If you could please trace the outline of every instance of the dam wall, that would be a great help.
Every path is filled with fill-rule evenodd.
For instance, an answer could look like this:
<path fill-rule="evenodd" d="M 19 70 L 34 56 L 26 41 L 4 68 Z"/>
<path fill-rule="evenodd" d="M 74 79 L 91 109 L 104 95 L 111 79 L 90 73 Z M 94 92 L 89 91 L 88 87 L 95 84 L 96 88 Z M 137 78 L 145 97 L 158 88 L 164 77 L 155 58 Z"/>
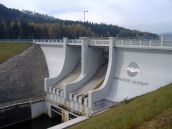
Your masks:
<path fill-rule="evenodd" d="M 63 38 L 64 41 L 54 45 L 53 47 L 52 44 L 40 44 L 41 47 L 45 56 L 47 63 L 47 64 L 49 71 L 49 77 L 45 79 L 44 87 L 45 91 L 50 92 L 54 89 L 52 88 L 50 88 L 59 82 L 69 74 L 71 73 L 76 66 L 76 65 L 80 63 L 81 57 L 80 52 L 81 54 L 81 50 L 80 47 L 74 46 L 68 46 L 66 43 L 68 42 L 68 38 Z"/>
<path fill-rule="evenodd" d="M 84 37 L 79 39 L 71 40 L 66 41 L 65 44 L 69 47 L 73 47 L 80 46 L 81 52 L 81 74 L 77 79 L 72 82 L 66 83 L 63 89 L 63 103 L 53 98 L 51 98 L 55 103 L 60 104 L 68 108 L 72 111 L 79 111 L 80 113 L 91 114 L 111 106 L 119 102 L 136 97 L 155 90 L 159 88 L 172 82 L 172 76 L 170 76 L 172 69 L 171 70 L 172 62 L 170 59 L 172 58 L 172 41 L 154 40 L 125 39 L 119 39 L 112 37 L 104 39 L 100 39 L 88 38 Z M 86 85 L 86 83 L 94 84 L 91 82 L 96 72 L 100 67 L 103 63 L 104 58 L 102 58 L 104 54 L 105 50 L 108 50 L 108 62 L 107 69 L 105 72 L 105 77 L 102 84 L 91 89 L 89 89 L 90 85 Z M 41 44 L 49 44 L 51 43 L 45 42 Z M 84 88 L 86 93 L 88 92 L 88 94 L 83 93 Z M 36 43 L 38 44 L 41 42 L 37 41 Z M 66 66 L 62 68 L 67 68 Z M 60 76 L 57 74 L 58 78 Z"/>
<path fill-rule="evenodd" d="M 81 73 L 79 77 L 74 81 L 70 83 L 66 84 L 66 86 L 64 88 L 64 98 L 68 100 L 72 98 L 70 97 L 69 96 L 70 93 L 74 93 L 76 90 L 80 88 L 94 76 L 98 69 L 101 65 L 103 62 L 103 56 L 101 50 L 97 50 L 94 48 L 89 47 L 88 44 L 88 39 L 86 38 L 84 38 L 82 43 L 81 58 Z"/>
<path fill-rule="evenodd" d="M 112 104 L 112 102 L 109 102 L 105 99 L 109 93 L 113 82 L 114 70 L 116 66 L 116 48 L 114 48 L 114 38 L 111 38 L 110 42 L 109 43 L 109 55 L 108 66 L 104 82 L 103 83 L 99 88 L 91 91 L 89 91 L 88 96 L 88 106 L 90 110 L 91 108 L 91 112 L 93 112 L 100 109 Z"/>
<path fill-rule="evenodd" d="M 62 48 L 57 47 L 56 49 L 57 55 L 53 56 L 57 58 L 55 59 L 60 61 L 61 65 L 55 68 L 58 69 L 59 72 L 54 73 L 56 75 L 55 77 L 49 76 L 49 78 L 46 78 L 45 81 L 46 88 L 44 89 L 48 90 L 52 90 L 47 87 L 50 87 L 54 85 L 60 81 L 73 71 L 76 66 L 80 63 L 81 57 L 81 52 L 80 47 L 70 46 L 67 45 L 68 39 L 66 38 L 64 38 L 64 40 Z M 54 70 L 51 66 L 51 65 L 56 66 L 56 64 L 60 64 L 57 62 L 53 62 L 53 59 L 52 61 L 48 66 L 50 70 L 49 71 L 50 74 L 52 70 L 54 72 Z M 46 56 L 48 52 L 44 51 L 44 52 Z M 49 60 L 49 56 L 47 56 L 46 59 Z M 63 53 L 61 53 L 61 50 L 63 50 Z M 52 56 L 51 54 L 50 56 Z"/>
<path fill-rule="evenodd" d="M 172 67 L 172 60 L 170 60 L 172 57 L 172 51 L 168 50 L 160 50 L 148 49 L 122 48 L 117 48 L 116 51 L 116 68 L 112 71 L 115 73 L 113 77 L 113 82 L 109 93 L 106 99 L 115 102 L 119 102 L 124 100 L 125 99 L 130 99 L 136 96 L 138 96 L 157 89 L 172 82 L 172 75 L 171 77 L 172 70 L 171 65 Z"/>
<path fill-rule="evenodd" d="M 55 77 L 59 74 L 62 69 L 64 62 L 65 57 L 65 53 L 63 45 L 51 45 L 47 44 L 49 45 L 41 45 L 41 48 L 44 54 L 47 64 L 49 75 L 48 77 L 51 78 Z"/>
<path fill-rule="evenodd" d="M 101 107 L 104 107 L 110 105 L 110 102 L 114 103 L 114 104 L 119 102 L 133 98 L 155 90 L 172 82 L 172 76 L 170 76 L 171 72 L 172 61 L 168 59 L 172 58 L 172 52 L 169 45 L 166 48 L 162 47 L 151 46 L 151 47 L 138 46 L 126 45 L 117 46 L 114 44 L 118 41 L 114 40 L 112 44 L 110 41 L 109 50 L 109 61 L 108 68 L 105 80 L 102 86 L 98 89 L 91 91 L 90 92 L 90 99 L 93 101 L 89 101 L 90 103 L 89 107 L 90 106 L 93 111 L 93 112 Z"/>

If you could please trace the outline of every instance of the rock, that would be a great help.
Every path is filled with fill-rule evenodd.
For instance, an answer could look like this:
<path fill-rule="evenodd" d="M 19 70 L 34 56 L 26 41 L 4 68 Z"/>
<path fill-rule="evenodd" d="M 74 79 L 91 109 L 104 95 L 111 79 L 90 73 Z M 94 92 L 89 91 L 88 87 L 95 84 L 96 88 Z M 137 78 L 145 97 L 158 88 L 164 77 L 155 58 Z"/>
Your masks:
<path fill-rule="evenodd" d="M 1 64 L 0 65 L 0 103 L 3 103 L 33 97 L 43 96 L 45 94 L 44 91 L 44 78 L 49 76 L 48 75 L 48 70 L 45 58 L 43 53 L 41 49 L 38 45 L 33 45 L 25 51 L 19 55 L 12 58 Z"/>

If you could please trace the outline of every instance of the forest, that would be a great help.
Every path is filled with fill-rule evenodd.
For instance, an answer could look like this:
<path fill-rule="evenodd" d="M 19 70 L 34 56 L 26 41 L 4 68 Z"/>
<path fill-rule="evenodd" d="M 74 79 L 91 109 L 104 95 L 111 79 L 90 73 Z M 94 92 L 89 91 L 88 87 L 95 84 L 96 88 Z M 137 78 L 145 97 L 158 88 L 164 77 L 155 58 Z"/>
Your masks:
<path fill-rule="evenodd" d="M 111 25 L 102 23 L 100 24 L 95 23 L 91 22 L 73 21 L 67 20 L 63 20 L 46 15 L 37 13 L 38 12 L 33 12 L 25 10 L 20 11 L 20 10 L 8 8 L 1 4 L 0 5 L 0 39 L 55 39 L 64 37 L 75 38 L 86 36 L 89 37 L 121 37 L 140 38 L 153 39 L 157 39 L 160 37 L 156 34 L 155 34 L 147 32 L 143 32 L 136 30 L 132 30 L 117 26 L 118 25 Z"/>

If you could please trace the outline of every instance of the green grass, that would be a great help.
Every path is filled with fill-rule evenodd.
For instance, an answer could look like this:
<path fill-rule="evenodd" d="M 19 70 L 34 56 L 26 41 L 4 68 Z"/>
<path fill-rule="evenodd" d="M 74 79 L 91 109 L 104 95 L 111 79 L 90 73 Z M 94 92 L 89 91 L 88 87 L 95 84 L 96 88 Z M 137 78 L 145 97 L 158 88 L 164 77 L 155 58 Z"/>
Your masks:
<path fill-rule="evenodd" d="M 151 120 L 142 124 L 141 126 L 136 129 L 172 129 L 172 108 L 171 108 L 161 114 L 157 116 Z"/>
<path fill-rule="evenodd" d="M 146 123 L 146 125 L 148 124 L 152 125 L 153 122 L 155 126 L 157 122 L 159 124 L 164 113 L 167 114 L 172 114 L 172 84 L 171 84 L 169 85 L 151 93 L 138 97 L 135 98 L 127 103 L 122 103 L 115 107 L 113 107 L 109 110 L 105 112 L 98 115 L 94 116 L 87 120 L 71 127 L 68 129 L 148 129 L 146 128 L 148 127 L 144 128 Z M 171 122 L 171 126 L 168 121 L 170 121 L 168 116 L 166 122 L 162 122 L 159 126 L 160 128 L 156 128 L 154 125 L 151 129 L 160 129 L 163 127 L 162 129 L 172 129 L 172 120 Z M 164 123 L 165 123 L 166 126 L 164 128 Z"/>
<path fill-rule="evenodd" d="M 6 43 L 6 42 L 4 43 L 0 43 L 0 64 L 10 58 L 19 54 L 25 50 L 33 44 L 29 43 L 8 43 L 10 42 Z"/>

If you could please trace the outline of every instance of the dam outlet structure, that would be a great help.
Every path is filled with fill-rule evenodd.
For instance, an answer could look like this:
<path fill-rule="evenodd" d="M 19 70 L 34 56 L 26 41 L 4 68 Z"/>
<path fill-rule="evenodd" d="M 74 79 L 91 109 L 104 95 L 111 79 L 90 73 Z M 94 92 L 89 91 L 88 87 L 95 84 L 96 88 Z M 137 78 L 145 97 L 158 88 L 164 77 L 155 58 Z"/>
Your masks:
<path fill-rule="evenodd" d="M 66 127 L 89 118 L 87 117 L 89 116 L 106 109 L 122 101 L 136 97 L 155 90 L 172 82 L 172 78 L 171 74 L 172 70 L 172 59 L 172 41 L 163 40 L 129 39 L 121 39 L 113 37 L 105 38 L 97 38 L 81 37 L 77 39 L 69 39 L 66 37 L 62 39 L 42 40 L 34 40 L 33 43 L 40 45 L 41 48 L 45 56 L 49 72 L 49 77 L 44 80 L 44 87 L 46 94 L 46 106 L 49 116 L 53 118 L 53 112 L 62 115 L 62 120 L 64 123 L 59 127 Z"/>

